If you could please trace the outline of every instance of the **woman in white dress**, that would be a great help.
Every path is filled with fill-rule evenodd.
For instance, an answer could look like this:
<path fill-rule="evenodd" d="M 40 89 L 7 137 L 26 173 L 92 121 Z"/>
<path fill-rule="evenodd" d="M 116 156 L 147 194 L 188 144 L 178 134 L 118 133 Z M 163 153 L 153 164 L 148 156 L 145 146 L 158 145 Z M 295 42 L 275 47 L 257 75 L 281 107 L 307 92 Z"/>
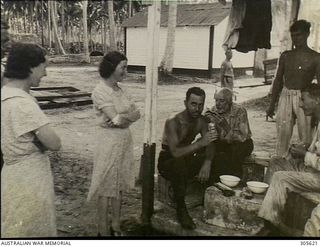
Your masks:
<path fill-rule="evenodd" d="M 61 148 L 60 139 L 49 125 L 49 121 L 38 105 L 36 99 L 29 94 L 30 87 L 35 87 L 39 86 L 41 78 L 46 75 L 46 70 L 47 62 L 44 49 L 35 44 L 29 44 L 17 43 L 12 48 L 9 54 L 4 74 L 6 78 L 6 85 L 1 88 L 1 149 L 3 154 L 4 164 L 1 173 L 1 237 L 8 238 L 43 237 L 56 237 L 56 221 L 54 201 L 54 193 L 53 178 L 49 160 L 46 150 L 57 150 Z"/>
<path fill-rule="evenodd" d="M 127 69 L 127 58 L 116 50 L 105 55 L 99 67 L 99 72 L 102 79 L 95 88 L 92 93 L 93 104 L 98 116 L 97 137 L 97 144 L 94 156 L 94 164 L 90 188 L 88 196 L 88 201 L 93 200 L 97 200 L 97 213 L 98 235 L 103 236 L 111 234 L 121 236 L 120 222 L 121 212 L 122 192 L 127 191 L 134 187 L 134 167 L 133 144 L 132 137 L 129 126 L 140 118 L 139 111 L 128 95 L 117 83 L 123 80 L 126 75 Z M 111 227 L 108 216 L 110 203 L 112 210 Z"/>

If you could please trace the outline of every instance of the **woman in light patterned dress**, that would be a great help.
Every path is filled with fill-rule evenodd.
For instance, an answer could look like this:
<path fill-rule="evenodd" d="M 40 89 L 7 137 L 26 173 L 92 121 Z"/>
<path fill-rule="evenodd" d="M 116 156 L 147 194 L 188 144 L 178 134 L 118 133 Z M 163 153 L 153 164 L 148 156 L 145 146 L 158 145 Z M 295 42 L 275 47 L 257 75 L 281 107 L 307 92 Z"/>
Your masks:
<path fill-rule="evenodd" d="M 33 44 L 16 43 L 12 48 L 9 54 L 6 67 L 4 74 L 6 78 L 6 85 L 1 88 L 1 149 L 3 153 L 4 165 L 1 172 L 1 237 L 7 238 L 44 237 L 56 237 L 56 221 L 54 201 L 54 195 L 53 178 L 49 160 L 46 150 L 57 150 L 61 148 L 60 139 L 49 125 L 49 120 L 41 110 L 36 101 L 29 93 L 30 87 L 35 87 L 39 86 L 41 78 L 46 75 L 46 69 L 47 63 L 44 50 L 40 46 Z"/>
<path fill-rule="evenodd" d="M 127 191 L 134 187 L 134 167 L 133 144 L 132 138 L 129 126 L 140 118 L 139 110 L 124 91 L 118 84 L 126 76 L 127 68 L 127 58 L 116 50 L 105 55 L 99 67 L 99 72 L 102 79 L 92 92 L 92 100 L 99 119 L 97 130 L 97 144 L 94 156 L 94 164 L 90 188 L 88 196 L 88 201 L 97 200 L 97 214 L 98 236 L 113 234 L 117 236 L 121 235 L 120 222 L 121 212 L 122 192 Z M 108 216 L 110 203 L 112 210 L 111 227 Z"/>

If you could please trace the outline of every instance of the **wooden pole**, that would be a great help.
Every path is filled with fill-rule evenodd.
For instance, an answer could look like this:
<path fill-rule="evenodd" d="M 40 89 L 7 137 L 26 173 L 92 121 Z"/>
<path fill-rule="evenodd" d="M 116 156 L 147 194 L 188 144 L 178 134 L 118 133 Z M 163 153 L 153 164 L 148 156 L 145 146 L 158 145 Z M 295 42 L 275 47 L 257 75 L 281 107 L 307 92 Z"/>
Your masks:
<path fill-rule="evenodd" d="M 142 213 L 141 217 L 143 225 L 150 225 L 153 212 L 154 198 L 154 182 L 155 160 L 156 123 L 157 115 L 157 94 L 158 72 L 159 61 L 158 58 L 160 23 L 160 17 L 161 1 L 153 1 L 151 6 L 148 7 L 148 38 L 146 72 L 146 89 L 145 112 L 144 140 L 142 160 L 141 162 L 142 166 Z"/>

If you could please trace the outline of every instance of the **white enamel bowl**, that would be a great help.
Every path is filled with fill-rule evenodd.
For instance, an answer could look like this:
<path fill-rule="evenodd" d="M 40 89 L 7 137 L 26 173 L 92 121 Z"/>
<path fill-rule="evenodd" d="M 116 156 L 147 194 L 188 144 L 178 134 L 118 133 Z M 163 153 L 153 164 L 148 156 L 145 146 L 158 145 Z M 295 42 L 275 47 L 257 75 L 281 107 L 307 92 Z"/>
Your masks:
<path fill-rule="evenodd" d="M 230 187 L 234 187 L 238 185 L 240 181 L 240 178 L 235 176 L 229 175 L 222 175 L 219 177 L 221 182 L 226 185 Z"/>
<path fill-rule="evenodd" d="M 265 183 L 257 181 L 250 181 L 246 183 L 249 189 L 254 193 L 260 194 L 265 192 L 268 189 L 269 185 Z"/>

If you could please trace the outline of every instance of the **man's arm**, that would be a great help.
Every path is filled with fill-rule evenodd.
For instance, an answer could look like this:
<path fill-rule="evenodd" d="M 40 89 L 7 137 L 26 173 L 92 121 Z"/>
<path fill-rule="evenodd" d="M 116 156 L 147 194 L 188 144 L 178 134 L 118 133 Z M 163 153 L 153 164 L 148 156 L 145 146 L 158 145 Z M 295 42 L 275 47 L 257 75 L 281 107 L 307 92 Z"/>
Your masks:
<path fill-rule="evenodd" d="M 220 82 L 223 83 L 225 71 L 226 71 L 226 66 L 224 61 L 221 65 L 220 74 Z"/>
<path fill-rule="evenodd" d="M 214 158 L 216 148 L 215 144 L 216 146 L 215 142 L 211 142 L 206 146 L 205 155 L 205 159 L 203 164 L 199 172 L 198 177 L 200 182 L 203 183 L 207 181 L 209 179 L 211 170 L 211 165 Z M 204 135 L 208 132 L 208 128 L 206 126 L 202 129 L 201 133 L 202 132 L 201 134 Z M 216 132 L 216 139 L 218 139 L 218 135 Z"/>
<path fill-rule="evenodd" d="M 305 165 L 313 168 L 319 171 L 320 171 L 320 157 L 318 153 L 307 151 L 304 159 Z"/>
<path fill-rule="evenodd" d="M 215 140 L 215 136 L 212 133 L 208 132 L 199 140 L 193 143 L 186 146 L 180 146 L 180 145 L 177 133 L 177 123 L 173 120 L 175 119 L 171 119 L 166 121 L 165 128 L 167 128 L 168 137 L 167 135 L 168 144 L 170 151 L 173 157 L 177 158 L 180 157 L 190 154 L 194 153 L 201 148 L 206 146 L 211 142 Z"/>
<path fill-rule="evenodd" d="M 283 80 L 285 64 L 285 60 L 286 52 L 285 52 L 280 55 L 278 66 L 275 78 L 273 82 L 272 87 L 271 101 L 268 109 L 267 110 L 267 116 L 273 117 L 274 113 L 274 109 L 280 93 L 283 87 Z"/>

